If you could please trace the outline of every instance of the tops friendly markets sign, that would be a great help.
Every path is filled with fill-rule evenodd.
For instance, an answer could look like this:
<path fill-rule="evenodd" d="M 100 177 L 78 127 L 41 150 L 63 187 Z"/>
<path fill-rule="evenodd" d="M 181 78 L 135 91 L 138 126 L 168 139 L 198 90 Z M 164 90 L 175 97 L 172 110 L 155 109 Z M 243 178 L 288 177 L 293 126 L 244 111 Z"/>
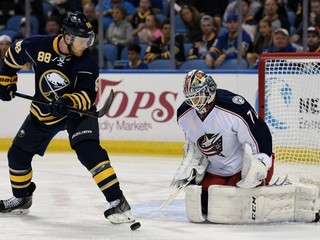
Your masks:
<path fill-rule="evenodd" d="M 183 83 L 186 73 L 179 72 L 175 73 L 157 73 L 151 72 L 139 73 L 127 72 L 111 73 L 103 72 L 100 75 L 100 85 L 96 103 L 99 110 L 107 98 L 112 88 L 115 94 L 113 103 L 107 114 L 99 119 L 100 133 L 100 139 L 105 140 L 153 141 L 184 142 L 184 133 L 178 126 L 176 122 L 176 111 L 184 99 L 183 92 Z M 257 74 L 213 73 L 209 73 L 217 83 L 218 88 L 223 88 L 237 93 L 243 96 L 255 107 L 257 91 Z M 10 102 L 0 102 L 0 109 L 2 126 L 7 126 L 0 129 L 0 138 L 10 138 L 14 137 L 25 118 L 28 113 L 30 101 L 16 98 Z M 34 87 L 34 73 L 19 73 L 18 91 L 24 93 L 32 95 Z M 68 138 L 66 131 L 57 135 L 57 138 Z"/>

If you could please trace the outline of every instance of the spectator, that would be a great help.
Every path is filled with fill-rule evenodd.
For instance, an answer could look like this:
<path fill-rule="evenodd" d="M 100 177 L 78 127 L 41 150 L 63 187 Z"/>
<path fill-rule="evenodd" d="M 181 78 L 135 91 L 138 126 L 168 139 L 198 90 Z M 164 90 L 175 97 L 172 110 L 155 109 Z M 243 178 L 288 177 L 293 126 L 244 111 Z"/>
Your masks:
<path fill-rule="evenodd" d="M 158 19 L 157 19 L 155 15 L 151 14 L 146 17 L 146 21 L 145 24 L 141 25 L 140 25 L 139 29 L 134 30 L 133 33 L 134 35 L 136 31 L 139 39 L 139 43 L 144 43 L 150 45 L 155 39 L 160 37 L 163 35 L 161 30 L 159 27 L 160 23 Z"/>
<path fill-rule="evenodd" d="M 82 1 L 76 0 L 54 0 L 54 2 L 52 2 L 52 8 L 51 15 L 49 16 L 54 16 L 59 19 L 59 24 L 61 25 L 63 20 L 66 16 L 68 11 L 82 11 Z"/>
<path fill-rule="evenodd" d="M 131 24 L 126 18 L 126 14 L 125 9 L 121 6 L 114 6 L 112 12 L 113 22 L 110 24 L 107 30 L 105 37 L 108 43 L 115 44 L 118 48 L 118 53 L 120 54 L 123 47 L 126 46 L 132 42 L 132 37 L 133 29 Z M 120 55 L 118 58 L 119 59 Z"/>
<path fill-rule="evenodd" d="M 144 57 L 145 62 L 148 63 L 155 59 L 170 59 L 170 30 L 171 26 L 169 20 L 165 20 L 167 21 L 164 21 L 161 28 L 163 35 L 163 36 L 156 39 L 152 42 L 152 44 L 147 47 L 145 56 Z M 185 60 L 184 47 L 183 43 L 184 45 L 183 39 L 181 35 L 177 35 L 175 38 L 175 58 L 178 68 Z"/>
<path fill-rule="evenodd" d="M 42 6 L 43 0 L 32 0 L 31 2 L 30 0 L 30 5 L 31 15 L 32 15 L 37 18 L 37 19 L 39 22 L 39 29 L 33 29 L 35 30 L 37 34 L 44 29 L 45 25 L 45 19 Z M 25 0 L 15 0 L 15 14 L 18 15 L 25 15 Z"/>
<path fill-rule="evenodd" d="M 185 38 L 185 42 L 193 42 L 201 37 L 202 34 L 200 26 L 200 21 L 201 17 L 199 12 L 196 8 L 192 6 L 184 5 L 181 9 L 179 14 L 180 14 L 181 19 L 185 26 L 187 31 Z"/>
<path fill-rule="evenodd" d="M 228 5 L 223 15 L 223 26 L 226 26 L 226 20 L 228 15 L 232 13 L 237 14 L 238 14 L 238 7 L 237 2 L 239 1 L 231 1 Z M 252 0 L 251 2 L 250 0 L 249 15 L 254 17 L 257 12 L 262 6 L 262 5 L 261 1 L 257 0 Z M 257 19 L 256 22 L 258 22 Z"/>
<path fill-rule="evenodd" d="M 204 15 L 201 19 L 201 27 L 202 35 L 199 39 L 194 42 L 192 47 L 189 52 L 188 55 L 187 59 L 204 59 L 208 51 L 214 42 L 217 36 L 215 30 L 213 17 L 212 17 L 208 15 Z"/>
<path fill-rule="evenodd" d="M 242 29 L 246 31 L 250 36 L 251 37 L 251 41 L 254 41 L 257 31 L 257 23 L 253 16 L 249 14 L 250 6 L 250 0 L 243 0 L 242 3 L 242 18 L 243 20 L 242 25 Z"/>
<path fill-rule="evenodd" d="M 137 44 L 130 44 L 128 48 L 128 56 L 129 62 L 125 64 L 124 69 L 148 69 L 148 65 L 141 60 L 141 47 Z"/>
<path fill-rule="evenodd" d="M 266 52 L 296 52 L 297 50 L 298 49 L 294 48 L 290 42 L 289 32 L 285 29 L 283 28 L 279 28 L 274 31 L 273 41 L 273 45 L 271 47 L 264 50 L 263 53 Z M 252 68 L 255 69 L 259 68 L 258 67 L 258 59 Z"/>
<path fill-rule="evenodd" d="M 130 3 L 126 1 L 122 0 L 102 0 L 103 6 L 104 23 L 104 27 L 106 30 L 113 20 L 113 11 L 115 6 L 120 7 L 120 6 L 124 8 L 126 13 L 126 20 L 129 20 L 127 21 L 132 22 L 133 17 L 136 13 L 136 10 L 134 6 Z M 99 9 L 99 5 L 97 5 L 96 8 L 96 13 Z"/>
<path fill-rule="evenodd" d="M 229 2 L 230 1 L 222 0 L 192 0 L 193 4 L 192 4 L 200 13 L 205 15 L 209 15 L 213 17 L 216 23 L 220 28 L 222 25 L 222 18 L 227 6 Z"/>
<path fill-rule="evenodd" d="M 86 17 L 87 17 L 94 29 L 94 33 L 97 35 L 98 35 L 98 21 L 97 16 L 95 10 L 95 4 L 91 2 L 86 2 L 88 3 L 83 4 L 82 9 L 83 7 L 82 11 Z M 95 38 L 98 39 L 97 37 Z"/>
<path fill-rule="evenodd" d="M 148 0 L 150 1 L 151 9 L 152 13 L 156 14 L 157 13 L 161 13 L 163 11 L 163 7 L 162 4 L 163 4 L 161 0 L 160 1 L 158 0 Z M 130 3 L 135 7 L 137 8 L 139 6 L 140 2 L 140 0 L 125 0 Z"/>
<path fill-rule="evenodd" d="M 253 51 L 248 53 L 246 57 L 247 57 L 247 61 L 250 69 L 256 61 L 259 57 L 259 56 L 263 51 L 263 50 L 272 46 L 273 38 L 273 32 L 271 22 L 270 22 L 268 17 L 265 17 L 259 21 L 259 30 L 257 36 L 254 41 L 253 44 Z"/>
<path fill-rule="evenodd" d="M 3 0 L 1 1 L 0 12 L 0 29 L 2 29 L 6 28 L 6 24 L 9 18 L 15 15 L 16 15 L 15 10 L 15 5 L 14 1 L 10 0 Z"/>
<path fill-rule="evenodd" d="M 55 17 L 48 17 L 46 20 L 45 30 L 46 34 L 58 34 L 60 31 L 60 27 L 58 19 Z"/>
<path fill-rule="evenodd" d="M 7 50 L 10 46 L 10 45 L 12 42 L 12 40 L 10 36 L 6 35 L 1 35 L 0 38 L 0 53 L 1 57 L 0 62 L 1 65 L 4 59 L 5 55 L 5 54 Z"/>
<path fill-rule="evenodd" d="M 307 31 L 307 41 L 308 51 L 311 52 L 320 52 L 320 40 L 319 29 L 318 27 L 310 26 Z"/>
<path fill-rule="evenodd" d="M 96 47 L 97 44 L 99 39 L 98 35 L 99 31 L 98 26 L 98 19 L 95 10 L 95 5 L 94 3 L 89 1 L 90 2 L 85 2 L 82 6 L 82 11 L 83 13 L 87 18 L 91 24 L 93 28 L 93 30 L 96 36 L 95 37 L 94 43 L 90 46 L 88 48 L 96 59 L 98 63 L 99 59 L 99 52 L 97 48 Z"/>
<path fill-rule="evenodd" d="M 27 38 L 26 25 L 26 18 L 24 17 L 22 18 L 21 18 L 19 26 L 18 35 L 13 39 L 13 43 L 14 42 L 24 39 L 26 36 Z M 33 29 L 32 23 L 31 21 L 30 30 L 32 33 L 32 27 Z"/>
<path fill-rule="evenodd" d="M 145 22 L 147 16 L 151 14 L 153 14 L 153 12 L 151 8 L 151 0 L 140 0 L 139 3 L 139 7 L 136 8 L 136 13 L 133 17 L 132 21 L 132 25 L 134 29 L 138 29 L 141 28 Z"/>
<path fill-rule="evenodd" d="M 310 20 L 310 25 L 313 26 L 320 26 L 320 0 L 311 0 L 310 7 L 311 5 Z"/>
<path fill-rule="evenodd" d="M 227 25 L 228 31 L 219 35 L 206 56 L 206 64 L 208 68 L 217 68 L 227 59 L 233 58 L 237 58 L 238 52 L 238 25 L 237 27 L 238 16 L 235 14 L 230 14 L 227 18 Z M 246 31 L 242 30 L 241 35 L 242 33 L 242 42 L 241 44 L 242 48 L 241 53 L 242 57 L 246 57 L 247 52 L 251 49 L 252 45 L 251 39 L 249 35 Z"/>
<path fill-rule="evenodd" d="M 255 17 L 258 21 L 262 19 L 264 16 L 268 16 L 271 22 L 273 30 L 275 30 L 279 28 L 285 28 L 289 33 L 290 31 L 290 23 L 289 23 L 287 15 L 286 10 L 283 5 L 281 5 L 276 1 L 278 0 L 265 0 L 264 6 L 258 11 Z"/>

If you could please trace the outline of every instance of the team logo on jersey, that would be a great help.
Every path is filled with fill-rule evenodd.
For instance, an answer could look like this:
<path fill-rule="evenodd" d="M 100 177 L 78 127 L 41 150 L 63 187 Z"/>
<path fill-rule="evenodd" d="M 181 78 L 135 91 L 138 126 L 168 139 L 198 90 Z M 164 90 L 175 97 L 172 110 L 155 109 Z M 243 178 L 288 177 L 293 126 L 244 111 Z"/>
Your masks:
<path fill-rule="evenodd" d="M 42 93 L 43 96 L 50 101 L 55 98 L 55 96 L 59 95 L 58 96 L 62 95 L 65 91 L 64 89 L 68 87 L 70 84 L 70 80 L 62 72 L 55 70 L 49 70 L 42 74 L 40 78 L 39 84 L 39 88 Z"/>
<path fill-rule="evenodd" d="M 218 155 L 223 157 L 225 156 L 221 153 L 223 149 L 222 148 L 222 136 L 219 132 L 218 134 L 206 134 L 202 136 L 198 139 L 197 144 L 198 148 L 200 149 L 202 153 L 208 156 Z"/>
<path fill-rule="evenodd" d="M 243 97 L 239 96 L 234 96 L 232 99 L 232 101 L 236 104 L 240 105 L 244 104 L 245 101 Z"/>

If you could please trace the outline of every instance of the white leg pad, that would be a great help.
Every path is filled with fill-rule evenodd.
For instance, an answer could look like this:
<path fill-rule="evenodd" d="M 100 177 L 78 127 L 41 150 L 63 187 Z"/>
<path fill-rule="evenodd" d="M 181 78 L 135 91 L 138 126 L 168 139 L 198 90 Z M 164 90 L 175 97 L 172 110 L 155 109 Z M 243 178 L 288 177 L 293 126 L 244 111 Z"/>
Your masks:
<path fill-rule="evenodd" d="M 204 222 L 205 220 L 202 214 L 201 199 L 202 187 L 198 185 L 188 185 L 185 189 L 185 201 L 187 217 L 188 217 L 189 221 L 197 223 Z"/>
<path fill-rule="evenodd" d="M 295 221 L 300 222 L 311 222 L 315 220 L 315 215 L 319 210 L 319 201 L 318 194 L 319 190 L 317 186 L 315 185 L 309 184 L 298 183 L 294 184 L 296 186 L 295 203 Z"/>
<path fill-rule="evenodd" d="M 311 222 L 315 220 L 315 215 L 318 211 L 318 187 L 314 185 L 296 184 L 298 185 L 290 185 L 266 187 L 259 187 L 251 189 L 243 189 L 235 187 L 225 186 L 210 186 L 208 192 L 208 215 L 207 220 L 216 223 L 238 224 L 253 223 L 298 221 L 301 222 Z"/>

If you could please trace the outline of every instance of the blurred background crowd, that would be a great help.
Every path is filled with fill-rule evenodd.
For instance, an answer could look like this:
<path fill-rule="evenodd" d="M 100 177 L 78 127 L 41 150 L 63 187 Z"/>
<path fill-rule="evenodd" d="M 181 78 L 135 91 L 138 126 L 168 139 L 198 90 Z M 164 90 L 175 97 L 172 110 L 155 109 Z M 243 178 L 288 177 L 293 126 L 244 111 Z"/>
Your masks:
<path fill-rule="evenodd" d="M 36 34 L 59 34 L 62 21 L 68 11 L 82 11 L 88 18 L 94 27 L 96 35 L 96 44 L 89 48 L 96 56 L 101 69 L 188 69 L 192 68 L 211 69 L 254 69 L 258 68 L 259 56 L 264 52 L 320 52 L 320 0 L 177 0 L 172 2 L 168 0 L 1 0 L 0 13 L 0 42 L 1 62 L 7 48 L 11 43 Z"/>

